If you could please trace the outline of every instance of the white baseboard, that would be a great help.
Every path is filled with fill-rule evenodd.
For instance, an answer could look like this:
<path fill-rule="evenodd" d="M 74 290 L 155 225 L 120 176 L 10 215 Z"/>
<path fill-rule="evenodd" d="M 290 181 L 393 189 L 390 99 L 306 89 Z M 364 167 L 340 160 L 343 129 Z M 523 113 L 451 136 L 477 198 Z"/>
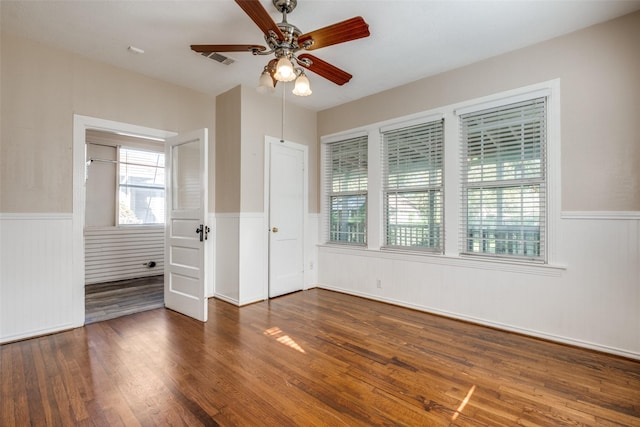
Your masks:
<path fill-rule="evenodd" d="M 318 285 L 318 289 L 324 289 L 386 303 L 444 317 L 511 332 L 559 343 L 588 349 L 616 355 L 632 359 L 640 360 L 640 353 L 631 352 L 625 350 L 570 338 L 549 334 L 534 330 L 516 327 L 509 325 L 454 313 L 433 308 L 409 303 L 391 298 L 387 298 L 363 292 L 360 292 L 333 286 L 322 285 Z"/>
<path fill-rule="evenodd" d="M 239 301 L 236 299 L 230 298 L 227 296 L 220 294 L 214 293 L 213 298 L 215 298 L 226 302 L 236 306 L 240 306 Z"/>
<path fill-rule="evenodd" d="M 22 331 L 21 333 L 10 335 L 0 337 L 0 344 L 3 344 L 32 338 L 61 332 L 73 329 L 75 328 L 72 323 L 63 324 L 54 326 L 48 328 L 29 330 Z"/>

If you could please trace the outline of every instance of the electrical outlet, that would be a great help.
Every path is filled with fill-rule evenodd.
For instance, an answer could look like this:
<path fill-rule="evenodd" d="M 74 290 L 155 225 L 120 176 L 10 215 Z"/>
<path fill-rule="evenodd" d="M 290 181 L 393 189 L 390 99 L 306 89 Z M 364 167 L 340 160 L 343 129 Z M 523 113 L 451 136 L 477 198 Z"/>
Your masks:
<path fill-rule="evenodd" d="M 377 288 L 382 288 L 382 284 L 380 279 L 377 279 L 377 280 L 376 284 Z"/>
<path fill-rule="evenodd" d="M 309 264 L 310 268 L 310 270 L 313 270 L 314 266 L 314 264 L 312 260 Z"/>

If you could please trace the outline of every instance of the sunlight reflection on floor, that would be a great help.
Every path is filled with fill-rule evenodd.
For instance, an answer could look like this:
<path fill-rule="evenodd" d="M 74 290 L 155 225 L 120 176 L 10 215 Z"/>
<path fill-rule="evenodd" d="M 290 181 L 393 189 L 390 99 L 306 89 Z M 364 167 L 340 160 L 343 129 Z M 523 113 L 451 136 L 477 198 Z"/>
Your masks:
<path fill-rule="evenodd" d="M 457 409 L 456 412 L 452 417 L 452 421 L 455 421 L 462 411 L 470 399 L 475 390 L 476 386 L 474 384 L 469 390 L 466 396 L 461 403 Z"/>
<path fill-rule="evenodd" d="M 306 353 L 303 348 L 299 345 L 290 337 L 282 332 L 280 328 L 276 327 L 272 327 L 264 331 L 264 335 L 270 336 L 275 338 L 278 342 L 298 351 L 302 353 Z"/>

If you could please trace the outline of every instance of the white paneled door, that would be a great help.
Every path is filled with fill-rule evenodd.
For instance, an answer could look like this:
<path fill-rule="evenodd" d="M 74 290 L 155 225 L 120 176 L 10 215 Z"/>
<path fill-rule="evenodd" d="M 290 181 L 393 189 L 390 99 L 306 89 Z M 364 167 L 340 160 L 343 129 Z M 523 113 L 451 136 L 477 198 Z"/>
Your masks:
<path fill-rule="evenodd" d="M 296 144 L 273 141 L 270 145 L 270 183 L 269 218 L 270 224 L 269 237 L 269 298 L 304 289 L 304 219 L 305 181 L 304 177 L 305 153 L 304 149 Z"/>
<path fill-rule="evenodd" d="M 206 279 L 208 275 L 206 269 L 206 241 L 209 230 L 206 223 L 207 197 L 207 128 L 170 138 L 166 141 L 165 158 L 167 167 L 165 251 L 165 284 L 164 295 L 166 307 L 206 323 L 208 314 L 206 292 Z"/>

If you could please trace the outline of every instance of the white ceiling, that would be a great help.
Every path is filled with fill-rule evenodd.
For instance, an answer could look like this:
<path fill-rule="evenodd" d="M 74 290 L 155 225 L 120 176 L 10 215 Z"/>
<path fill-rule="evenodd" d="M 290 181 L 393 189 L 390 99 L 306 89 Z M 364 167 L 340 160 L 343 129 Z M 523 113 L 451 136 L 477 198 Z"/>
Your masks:
<path fill-rule="evenodd" d="M 287 100 L 314 110 L 321 110 L 429 76 L 593 25 L 640 9 L 640 0 L 557 0 L 543 1 L 533 0 L 469 1 L 447 0 L 298 0 L 298 6 L 287 19 L 305 33 L 359 15 L 370 25 L 371 37 L 315 50 L 313 54 L 354 75 L 350 82 L 341 87 L 309 72 L 313 92 L 311 96 L 304 98 L 288 96 Z M 269 57 L 240 53 L 228 54 L 238 62 L 226 66 L 192 52 L 189 44 L 265 44 L 261 32 L 233 0 L 170 1 L 154 0 L 74 0 L 68 1 L 0 0 L 1 30 L 52 45 L 123 68 L 214 95 L 221 93 L 239 84 L 256 87 L 258 78 Z M 277 23 L 282 20 L 270 0 L 262 0 L 263 5 Z M 126 49 L 130 45 L 143 49 L 145 54 L 134 54 Z"/>

